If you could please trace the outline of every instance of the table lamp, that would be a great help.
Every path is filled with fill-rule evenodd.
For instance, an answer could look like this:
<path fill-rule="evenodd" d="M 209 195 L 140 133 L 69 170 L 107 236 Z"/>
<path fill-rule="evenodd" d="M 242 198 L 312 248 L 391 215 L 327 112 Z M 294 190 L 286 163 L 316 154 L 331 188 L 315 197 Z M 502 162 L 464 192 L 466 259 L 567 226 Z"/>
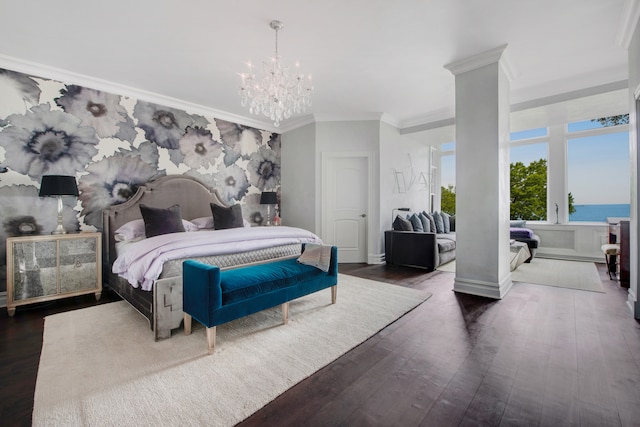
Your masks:
<path fill-rule="evenodd" d="M 260 204 L 267 204 L 267 218 L 266 225 L 268 226 L 272 225 L 271 213 L 270 212 L 271 205 L 277 204 L 277 192 L 262 192 L 260 200 Z"/>
<path fill-rule="evenodd" d="M 42 177 L 39 195 L 40 197 L 51 196 L 51 197 L 55 196 L 58 200 L 58 224 L 56 229 L 51 234 L 66 234 L 67 232 L 64 228 L 62 221 L 62 211 L 63 205 L 62 200 L 62 196 L 78 196 L 78 190 L 75 178 L 74 176 L 54 175 L 44 175 Z"/>

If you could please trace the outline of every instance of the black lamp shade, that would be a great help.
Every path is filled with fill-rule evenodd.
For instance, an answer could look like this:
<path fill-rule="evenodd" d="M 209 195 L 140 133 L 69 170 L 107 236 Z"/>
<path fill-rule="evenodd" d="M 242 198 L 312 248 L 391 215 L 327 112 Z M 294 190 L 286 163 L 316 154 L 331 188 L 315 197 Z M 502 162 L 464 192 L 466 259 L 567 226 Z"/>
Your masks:
<path fill-rule="evenodd" d="M 260 204 L 277 204 L 277 193 L 275 192 L 261 192 Z"/>
<path fill-rule="evenodd" d="M 75 196 L 79 195 L 75 177 L 74 176 L 54 175 L 44 175 L 42 177 L 39 195 L 40 197 L 49 196 L 60 196 L 64 195 Z"/>

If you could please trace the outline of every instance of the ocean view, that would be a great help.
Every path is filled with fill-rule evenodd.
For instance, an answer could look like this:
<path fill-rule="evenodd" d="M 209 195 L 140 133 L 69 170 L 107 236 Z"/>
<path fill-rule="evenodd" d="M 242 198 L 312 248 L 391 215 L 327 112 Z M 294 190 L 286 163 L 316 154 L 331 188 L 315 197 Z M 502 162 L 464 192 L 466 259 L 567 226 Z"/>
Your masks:
<path fill-rule="evenodd" d="M 592 205 L 574 205 L 577 211 L 569 216 L 569 221 L 602 222 L 606 222 L 607 217 L 630 217 L 630 204 L 594 204 Z"/>

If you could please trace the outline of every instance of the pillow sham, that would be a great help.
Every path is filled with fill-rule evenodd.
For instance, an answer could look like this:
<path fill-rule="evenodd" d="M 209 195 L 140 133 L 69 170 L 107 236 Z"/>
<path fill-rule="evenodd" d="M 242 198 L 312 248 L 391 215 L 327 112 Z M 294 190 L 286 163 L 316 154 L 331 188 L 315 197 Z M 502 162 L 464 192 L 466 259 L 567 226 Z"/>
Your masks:
<path fill-rule="evenodd" d="M 433 216 L 425 211 L 422 211 L 423 215 L 429 220 L 430 224 L 430 232 L 436 233 L 437 232 L 436 227 L 435 220 Z"/>
<path fill-rule="evenodd" d="M 210 203 L 212 212 L 214 229 L 216 230 L 232 228 L 244 227 L 244 223 L 241 206 L 240 204 L 236 204 L 228 208 L 218 205 L 214 203 Z"/>
<path fill-rule="evenodd" d="M 114 239 L 119 242 L 130 241 L 136 239 L 145 237 L 145 224 L 143 219 L 139 219 L 128 222 L 117 229 L 114 233 Z M 182 220 L 183 227 L 185 228 L 185 231 L 197 231 L 198 229 L 197 225 L 185 220 Z"/>
<path fill-rule="evenodd" d="M 191 222 L 192 223 L 199 229 L 213 229 L 214 227 L 213 216 L 206 216 L 208 217 L 203 217 L 192 219 Z"/>
<path fill-rule="evenodd" d="M 160 235 L 186 231 L 182 222 L 180 206 L 175 204 L 167 208 L 156 208 L 141 204 L 140 209 L 145 225 L 145 234 L 147 238 Z"/>
<path fill-rule="evenodd" d="M 450 217 L 447 213 L 443 212 L 440 212 L 441 217 L 442 217 L 444 229 L 444 233 L 449 233 L 450 231 Z"/>

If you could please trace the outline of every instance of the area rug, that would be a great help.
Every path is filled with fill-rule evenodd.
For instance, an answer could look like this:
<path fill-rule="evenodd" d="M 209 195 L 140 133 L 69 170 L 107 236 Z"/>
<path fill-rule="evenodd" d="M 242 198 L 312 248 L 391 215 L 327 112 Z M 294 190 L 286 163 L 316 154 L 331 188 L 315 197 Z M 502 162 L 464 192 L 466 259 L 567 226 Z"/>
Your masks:
<path fill-rule="evenodd" d="M 184 425 L 231 426 L 243 420 L 292 386 L 364 341 L 430 297 L 430 293 L 341 274 L 339 278 L 337 304 L 331 305 L 330 289 L 290 302 L 289 324 L 283 325 L 280 308 L 270 309 L 217 327 L 216 353 L 208 356 L 205 329 L 194 321 L 193 332 L 189 337 L 178 331 L 169 339 L 155 343 L 146 320 L 125 301 L 106 304 L 46 317 L 42 351 L 37 379 L 32 420 L 35 426 L 71 426 Z"/>
<path fill-rule="evenodd" d="M 513 281 L 588 291 L 597 292 L 604 292 L 598 271 L 593 262 L 585 262 L 540 258 L 534 258 L 531 262 L 520 265 L 517 269 L 511 272 Z M 436 268 L 441 271 L 455 272 L 455 260 Z"/>

